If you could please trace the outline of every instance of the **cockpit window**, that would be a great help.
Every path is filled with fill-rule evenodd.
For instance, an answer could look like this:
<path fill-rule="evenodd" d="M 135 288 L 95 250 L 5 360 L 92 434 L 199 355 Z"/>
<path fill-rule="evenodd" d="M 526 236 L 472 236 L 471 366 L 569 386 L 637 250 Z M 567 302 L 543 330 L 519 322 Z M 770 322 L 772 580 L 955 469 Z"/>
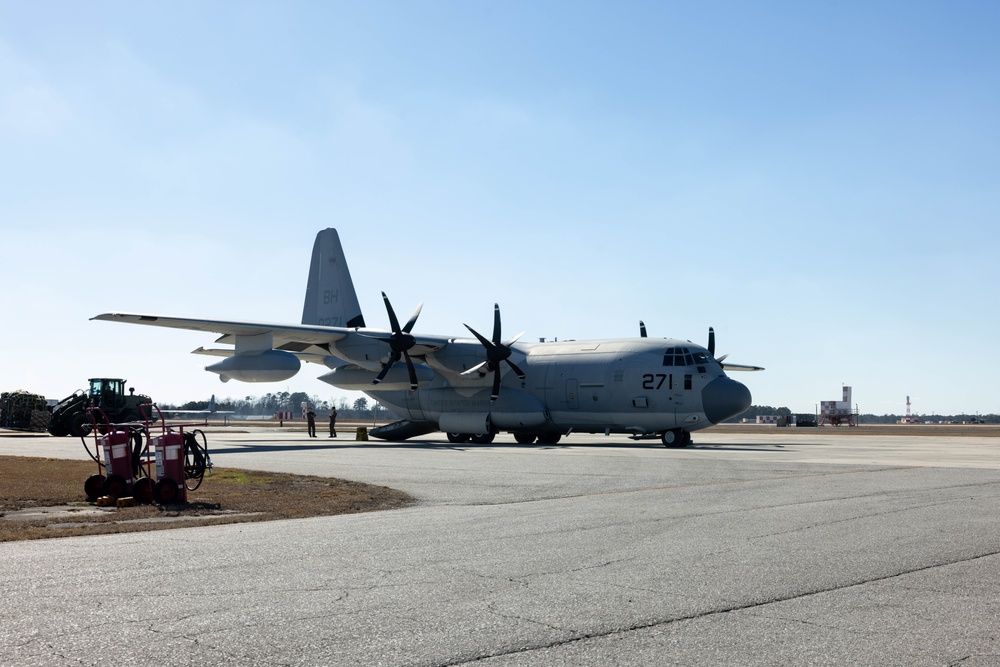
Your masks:
<path fill-rule="evenodd" d="M 669 367 L 674 367 L 703 366 L 712 361 L 711 357 L 704 352 L 684 347 L 667 348 L 664 353 L 663 365 Z"/>
<path fill-rule="evenodd" d="M 689 352 L 689 348 L 683 347 L 667 348 L 664 353 L 663 366 L 674 366 L 683 367 L 693 365 L 694 361 L 693 355 Z"/>

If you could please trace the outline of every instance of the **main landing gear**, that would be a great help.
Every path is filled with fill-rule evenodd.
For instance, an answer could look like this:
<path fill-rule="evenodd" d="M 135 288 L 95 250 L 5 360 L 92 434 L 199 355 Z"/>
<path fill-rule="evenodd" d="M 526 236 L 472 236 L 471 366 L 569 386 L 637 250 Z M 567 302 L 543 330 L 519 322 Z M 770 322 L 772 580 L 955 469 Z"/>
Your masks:
<path fill-rule="evenodd" d="M 514 434 L 515 441 L 520 444 L 531 444 L 536 442 L 542 445 L 555 445 L 560 441 L 562 434 L 558 432 L 529 433 L 515 432 Z M 446 435 L 449 442 L 453 444 L 461 444 L 470 442 L 473 444 L 488 444 L 492 443 L 495 437 L 496 433 L 479 434 L 468 434 L 448 432 Z"/>
<path fill-rule="evenodd" d="M 663 432 L 661 439 L 665 447 L 670 448 L 685 448 L 691 444 L 691 433 L 683 429 L 673 429 Z"/>

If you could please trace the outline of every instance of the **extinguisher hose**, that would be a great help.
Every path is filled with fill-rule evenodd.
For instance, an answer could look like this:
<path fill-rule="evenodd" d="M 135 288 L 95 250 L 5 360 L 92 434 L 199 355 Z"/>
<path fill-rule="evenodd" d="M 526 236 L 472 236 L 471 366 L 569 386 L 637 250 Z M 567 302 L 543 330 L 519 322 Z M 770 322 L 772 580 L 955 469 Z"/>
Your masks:
<path fill-rule="evenodd" d="M 210 470 L 212 465 L 207 446 L 207 440 L 203 431 L 198 429 L 184 434 L 185 475 L 187 489 L 193 491 L 199 487 L 203 479 L 206 470 Z"/>
<path fill-rule="evenodd" d="M 148 434 L 144 426 L 129 426 L 129 436 L 132 443 L 132 471 L 134 476 L 138 477 L 143 469 L 142 466 L 142 458 L 144 453 L 148 452 Z M 144 441 L 144 435 L 146 436 Z"/>
<path fill-rule="evenodd" d="M 137 475 L 141 469 L 141 458 L 148 449 L 148 437 L 145 427 L 133 426 L 129 426 L 129 439 L 132 444 L 131 456 L 133 471 L 133 475 Z M 103 467 L 104 463 L 100 457 L 100 448 L 96 446 L 92 453 L 87 441 L 89 434 L 80 436 L 83 445 L 89 457 Z M 144 435 L 147 436 L 144 442 Z"/>
<path fill-rule="evenodd" d="M 95 443 L 95 449 L 92 453 L 87 441 L 88 435 L 81 435 L 80 438 L 83 445 L 89 457 L 94 461 L 100 466 L 103 467 L 103 462 L 100 458 L 98 448 Z"/>

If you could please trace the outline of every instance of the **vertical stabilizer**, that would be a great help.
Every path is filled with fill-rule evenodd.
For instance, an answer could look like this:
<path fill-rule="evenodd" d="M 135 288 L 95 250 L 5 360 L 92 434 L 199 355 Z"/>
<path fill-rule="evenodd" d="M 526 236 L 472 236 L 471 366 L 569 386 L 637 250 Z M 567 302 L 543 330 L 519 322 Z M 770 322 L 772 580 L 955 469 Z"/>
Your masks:
<path fill-rule="evenodd" d="M 318 233 L 313 248 L 301 324 L 310 324 L 341 327 L 365 327 L 364 320 L 337 231 L 331 227 Z"/>

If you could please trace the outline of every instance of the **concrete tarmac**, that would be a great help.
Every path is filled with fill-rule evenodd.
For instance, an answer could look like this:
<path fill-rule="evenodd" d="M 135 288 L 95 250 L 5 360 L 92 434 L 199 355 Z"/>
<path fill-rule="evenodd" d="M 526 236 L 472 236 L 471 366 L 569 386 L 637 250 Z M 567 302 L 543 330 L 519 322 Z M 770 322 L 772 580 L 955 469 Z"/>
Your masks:
<path fill-rule="evenodd" d="M 555 446 L 521 446 L 505 435 L 489 446 L 452 446 L 442 438 L 425 437 L 402 444 L 307 438 L 303 432 L 232 429 L 208 434 L 213 460 L 219 466 L 326 475 L 392 486 L 417 496 L 417 505 L 398 511 L 302 520 L 0 544 L 0 665 L 221 665 L 929 665 L 1000 666 L 1000 438 L 828 435 L 823 428 L 811 433 L 696 433 L 694 447 L 680 451 L 618 437 L 574 435 Z M 78 439 L 16 436 L 0 438 L 0 454 L 84 458 Z"/>

